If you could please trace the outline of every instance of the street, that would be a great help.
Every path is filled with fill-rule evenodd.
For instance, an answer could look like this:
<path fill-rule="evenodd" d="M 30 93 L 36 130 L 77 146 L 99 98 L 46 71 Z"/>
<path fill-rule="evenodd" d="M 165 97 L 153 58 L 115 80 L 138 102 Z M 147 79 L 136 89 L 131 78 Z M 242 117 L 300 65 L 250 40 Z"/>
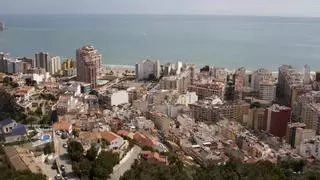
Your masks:
<path fill-rule="evenodd" d="M 113 169 L 113 172 L 110 177 L 110 180 L 119 180 L 122 175 L 128 170 L 130 169 L 135 160 L 136 159 L 138 158 L 140 153 L 143 150 L 140 147 L 135 145 L 125 156 Z"/>
<path fill-rule="evenodd" d="M 59 136 L 55 135 L 54 140 L 55 144 L 55 148 L 57 157 L 56 161 L 59 168 L 60 168 L 61 165 L 64 165 L 65 167 L 65 172 L 67 173 L 68 179 L 77 179 L 72 173 L 72 165 L 71 161 L 68 156 L 67 148 L 65 148 L 64 149 L 63 144 L 67 144 L 68 139 L 63 139 Z"/>

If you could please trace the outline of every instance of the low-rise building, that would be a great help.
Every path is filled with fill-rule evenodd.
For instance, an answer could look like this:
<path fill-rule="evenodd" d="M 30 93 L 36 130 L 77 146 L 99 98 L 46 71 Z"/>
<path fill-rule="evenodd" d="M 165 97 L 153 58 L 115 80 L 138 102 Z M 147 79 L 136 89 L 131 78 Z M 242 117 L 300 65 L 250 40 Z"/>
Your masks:
<path fill-rule="evenodd" d="M 137 117 L 133 120 L 133 124 L 139 129 L 147 130 L 154 129 L 155 127 L 154 123 L 150 120 L 149 120 L 144 117 Z"/>
<path fill-rule="evenodd" d="M 221 82 L 209 82 L 205 83 L 199 82 L 194 82 L 193 84 L 188 87 L 188 91 L 191 92 L 196 92 L 197 96 L 198 94 L 199 99 L 202 99 L 208 97 L 212 97 L 210 96 L 216 95 L 223 100 L 224 98 L 224 96 L 225 84 Z"/>
<path fill-rule="evenodd" d="M 57 122 L 53 124 L 53 128 L 56 132 L 57 130 L 59 131 L 68 132 L 66 133 L 71 133 L 72 131 L 72 124 L 68 122 L 63 118 L 60 117 L 58 122 Z"/>
<path fill-rule="evenodd" d="M 77 103 L 78 103 L 78 99 L 73 96 L 68 94 L 69 95 L 62 95 L 60 96 L 58 101 L 56 105 L 57 114 L 60 116 L 61 116 L 69 112 L 73 109 L 74 109 Z"/>
<path fill-rule="evenodd" d="M 198 97 L 195 92 L 187 92 L 187 93 L 179 95 L 178 99 L 177 100 L 176 104 L 180 104 L 188 106 L 186 105 L 191 104 L 192 104 L 196 102 L 197 100 L 198 102 Z"/>
<path fill-rule="evenodd" d="M 86 149 L 89 149 L 92 144 L 100 143 L 103 140 L 107 141 L 109 145 L 109 147 L 108 148 L 113 150 L 118 149 L 124 144 L 124 139 L 120 136 L 110 131 L 106 131 L 102 132 L 81 132 L 79 133 L 79 137 L 78 139 Z"/>
<path fill-rule="evenodd" d="M 146 159 L 146 160 L 158 162 L 165 164 L 167 164 L 167 158 L 165 156 L 161 156 L 158 152 L 146 151 L 142 151 L 141 154 L 142 158 Z"/>
<path fill-rule="evenodd" d="M 33 173 L 40 174 L 43 172 L 42 171 L 38 163 L 34 160 L 35 158 L 33 154 L 33 153 L 26 149 L 20 147 L 10 146 L 6 146 L 8 147 L 4 147 L 4 152 L 6 156 L 7 161 L 12 169 L 16 171 L 30 171 Z"/>
<path fill-rule="evenodd" d="M 147 111 L 146 113 L 146 117 L 154 122 L 155 126 L 159 129 L 161 130 L 165 130 L 169 129 L 172 125 L 174 123 L 172 119 L 165 114 L 155 111 Z"/>
<path fill-rule="evenodd" d="M 160 89 L 167 90 L 176 90 L 180 93 L 186 93 L 191 82 L 190 77 L 190 73 L 189 71 L 185 71 L 180 74 L 175 76 L 169 76 L 163 77 L 160 81 Z"/>
<path fill-rule="evenodd" d="M 0 122 L 0 134 L 1 138 L 5 140 L 5 142 L 12 142 L 24 140 L 27 133 L 27 128 L 25 125 L 18 123 L 15 120 L 8 118 L 1 121 Z"/>
<path fill-rule="evenodd" d="M 102 104 L 107 107 L 109 107 L 121 105 L 129 103 L 129 99 L 128 92 L 124 90 L 118 90 L 114 89 L 106 92 L 102 94 L 99 94 L 99 99 L 101 103 Z"/>

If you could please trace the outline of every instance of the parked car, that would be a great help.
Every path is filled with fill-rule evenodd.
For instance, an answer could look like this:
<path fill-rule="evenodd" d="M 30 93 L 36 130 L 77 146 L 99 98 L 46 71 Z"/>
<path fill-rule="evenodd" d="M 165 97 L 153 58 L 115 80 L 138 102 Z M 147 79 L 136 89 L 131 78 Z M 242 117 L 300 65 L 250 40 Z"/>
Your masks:
<path fill-rule="evenodd" d="M 65 171 L 65 166 L 63 165 L 60 166 L 61 171 L 65 172 L 63 171 Z"/>
<path fill-rule="evenodd" d="M 56 131 L 56 135 L 60 136 L 61 134 L 62 136 L 62 132 L 58 130 Z"/>
<path fill-rule="evenodd" d="M 58 173 L 55 177 L 56 180 L 62 180 L 62 176 L 59 174 Z"/>
<path fill-rule="evenodd" d="M 63 134 L 62 132 L 61 138 L 63 139 L 67 139 L 68 137 L 68 135 L 65 131 Z"/>

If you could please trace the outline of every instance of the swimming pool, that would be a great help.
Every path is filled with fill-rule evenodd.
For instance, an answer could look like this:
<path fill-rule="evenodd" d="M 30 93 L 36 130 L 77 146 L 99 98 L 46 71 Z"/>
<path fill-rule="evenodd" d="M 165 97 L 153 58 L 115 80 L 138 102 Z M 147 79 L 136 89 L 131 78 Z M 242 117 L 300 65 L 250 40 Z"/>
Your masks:
<path fill-rule="evenodd" d="M 51 138 L 51 136 L 49 135 L 43 135 L 40 140 L 43 142 L 49 141 Z"/>

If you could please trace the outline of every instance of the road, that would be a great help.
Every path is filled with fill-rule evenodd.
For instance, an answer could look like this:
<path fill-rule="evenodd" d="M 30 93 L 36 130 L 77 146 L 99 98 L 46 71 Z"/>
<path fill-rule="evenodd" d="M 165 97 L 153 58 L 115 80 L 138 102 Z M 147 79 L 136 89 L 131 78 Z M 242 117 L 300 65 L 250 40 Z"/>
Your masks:
<path fill-rule="evenodd" d="M 110 180 L 119 180 L 122 175 L 128 170 L 132 168 L 131 167 L 135 160 L 136 159 L 138 158 L 140 153 L 143 150 L 140 147 L 135 145 L 125 156 L 119 163 L 120 164 L 116 165 L 113 169 L 113 172 L 110 177 Z"/>
<path fill-rule="evenodd" d="M 60 168 L 61 165 L 64 165 L 65 167 L 65 171 L 68 175 L 68 179 L 77 179 L 72 173 L 72 163 L 68 156 L 67 150 L 68 149 L 63 147 L 63 144 L 67 144 L 67 139 L 63 139 L 59 136 L 55 135 L 54 139 L 55 143 L 55 147 L 56 151 L 57 159 L 56 159 L 58 167 Z"/>

